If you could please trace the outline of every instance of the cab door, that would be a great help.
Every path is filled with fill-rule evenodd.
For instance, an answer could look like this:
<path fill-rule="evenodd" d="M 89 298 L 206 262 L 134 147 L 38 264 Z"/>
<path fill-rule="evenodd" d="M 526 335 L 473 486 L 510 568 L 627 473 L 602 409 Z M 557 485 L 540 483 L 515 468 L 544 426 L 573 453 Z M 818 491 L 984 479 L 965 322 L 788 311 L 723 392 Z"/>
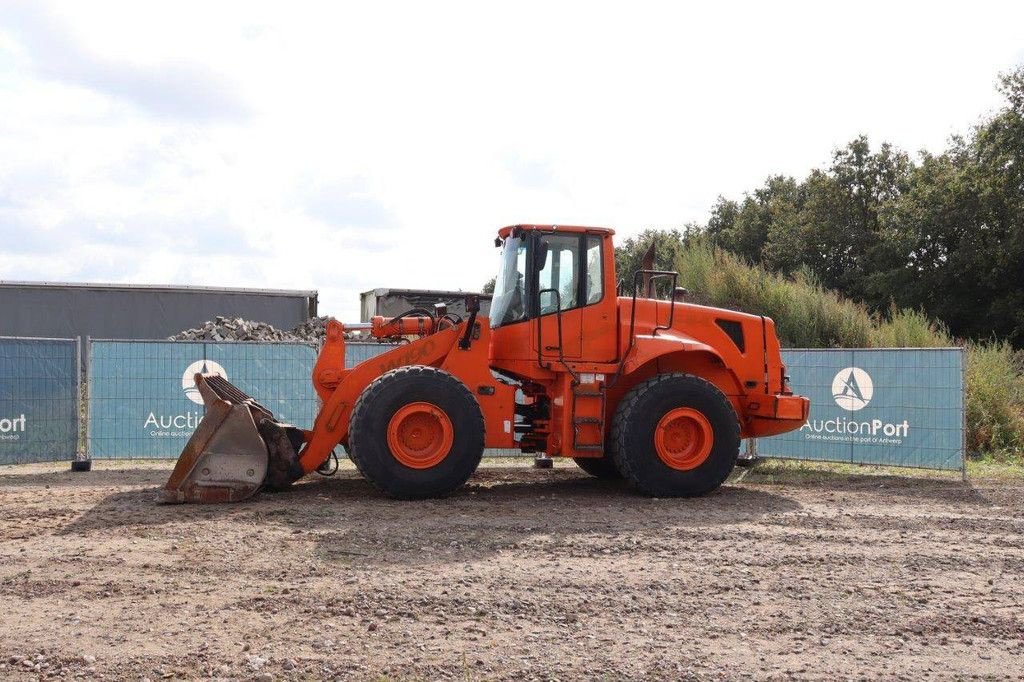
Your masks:
<path fill-rule="evenodd" d="M 537 236 L 533 251 L 533 263 L 536 274 L 534 296 L 539 337 L 535 335 L 532 340 L 534 353 L 539 349 L 541 358 L 557 359 L 561 356 L 575 360 L 579 359 L 582 353 L 583 319 L 579 309 L 583 283 L 582 232 L 542 233 Z M 561 326 L 561 343 L 559 343 L 559 317 Z"/>
<path fill-rule="evenodd" d="M 583 247 L 581 263 L 584 279 L 582 285 L 579 313 L 583 332 L 581 361 L 602 363 L 617 362 L 619 337 L 618 330 L 618 310 L 615 285 L 614 250 L 609 233 L 586 233 L 583 238 Z"/>

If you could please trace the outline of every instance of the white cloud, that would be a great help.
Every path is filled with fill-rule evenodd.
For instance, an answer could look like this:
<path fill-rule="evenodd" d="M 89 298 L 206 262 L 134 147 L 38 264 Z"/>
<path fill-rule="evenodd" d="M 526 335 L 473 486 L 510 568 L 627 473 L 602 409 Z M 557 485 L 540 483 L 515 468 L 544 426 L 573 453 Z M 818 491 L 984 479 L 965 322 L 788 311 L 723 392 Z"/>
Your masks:
<path fill-rule="evenodd" d="M 616 226 L 622 234 L 703 219 L 717 194 L 737 195 L 776 171 L 799 175 L 826 161 L 832 148 L 861 133 L 911 149 L 936 148 L 998 104 L 995 75 L 1019 62 L 1024 9 L 1019 3 L 896 5 L 720 3 L 712 7 L 667 3 L 188 3 L 28 3 L 0 5 L 0 241 L 0 279 L 70 279 L 319 288 L 323 311 L 354 319 L 359 291 L 381 286 L 476 289 L 494 269 L 493 231 L 503 224 L 532 221 Z"/>

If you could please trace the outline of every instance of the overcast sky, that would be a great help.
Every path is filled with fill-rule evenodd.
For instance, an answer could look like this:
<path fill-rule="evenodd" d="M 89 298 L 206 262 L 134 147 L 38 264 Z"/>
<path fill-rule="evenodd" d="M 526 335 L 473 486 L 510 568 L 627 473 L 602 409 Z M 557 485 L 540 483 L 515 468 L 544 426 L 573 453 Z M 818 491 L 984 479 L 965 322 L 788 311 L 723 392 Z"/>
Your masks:
<path fill-rule="evenodd" d="M 416 2 L 412 3 L 0 2 L 0 279 L 184 284 L 320 289 L 322 313 L 358 320 L 358 292 L 377 287 L 478 289 L 495 271 L 494 231 L 501 225 L 532 222 L 613 226 L 621 235 L 704 220 L 717 195 L 738 196 L 777 171 L 799 176 L 828 160 L 831 149 L 862 133 L 912 150 L 936 150 L 999 105 L 996 75 L 1024 61 L 1024 3 L 698 3 Z"/>

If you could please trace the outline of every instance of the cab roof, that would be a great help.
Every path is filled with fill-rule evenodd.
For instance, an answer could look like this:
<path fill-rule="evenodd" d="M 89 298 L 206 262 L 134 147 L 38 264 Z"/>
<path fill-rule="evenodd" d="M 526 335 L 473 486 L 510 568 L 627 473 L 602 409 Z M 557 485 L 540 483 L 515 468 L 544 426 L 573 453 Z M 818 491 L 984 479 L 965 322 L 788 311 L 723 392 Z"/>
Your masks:
<path fill-rule="evenodd" d="M 526 231 L 560 232 L 577 233 L 598 233 L 611 235 L 615 233 L 612 228 L 601 227 L 561 225 L 519 224 L 503 227 L 498 230 L 498 234 L 501 239 L 507 238 L 511 232 L 515 229 Z"/>

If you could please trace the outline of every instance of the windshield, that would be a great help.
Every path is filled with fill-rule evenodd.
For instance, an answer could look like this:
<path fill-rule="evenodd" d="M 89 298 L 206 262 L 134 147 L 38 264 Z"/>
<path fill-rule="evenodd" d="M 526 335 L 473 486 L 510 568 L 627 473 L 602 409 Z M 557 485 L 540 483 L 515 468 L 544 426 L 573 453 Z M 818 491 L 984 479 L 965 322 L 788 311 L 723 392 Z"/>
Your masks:
<path fill-rule="evenodd" d="M 490 323 L 492 328 L 526 319 L 525 275 L 526 271 L 526 241 L 520 237 L 509 237 L 504 241 L 500 258 L 500 265 L 495 284 L 490 312 Z"/>

